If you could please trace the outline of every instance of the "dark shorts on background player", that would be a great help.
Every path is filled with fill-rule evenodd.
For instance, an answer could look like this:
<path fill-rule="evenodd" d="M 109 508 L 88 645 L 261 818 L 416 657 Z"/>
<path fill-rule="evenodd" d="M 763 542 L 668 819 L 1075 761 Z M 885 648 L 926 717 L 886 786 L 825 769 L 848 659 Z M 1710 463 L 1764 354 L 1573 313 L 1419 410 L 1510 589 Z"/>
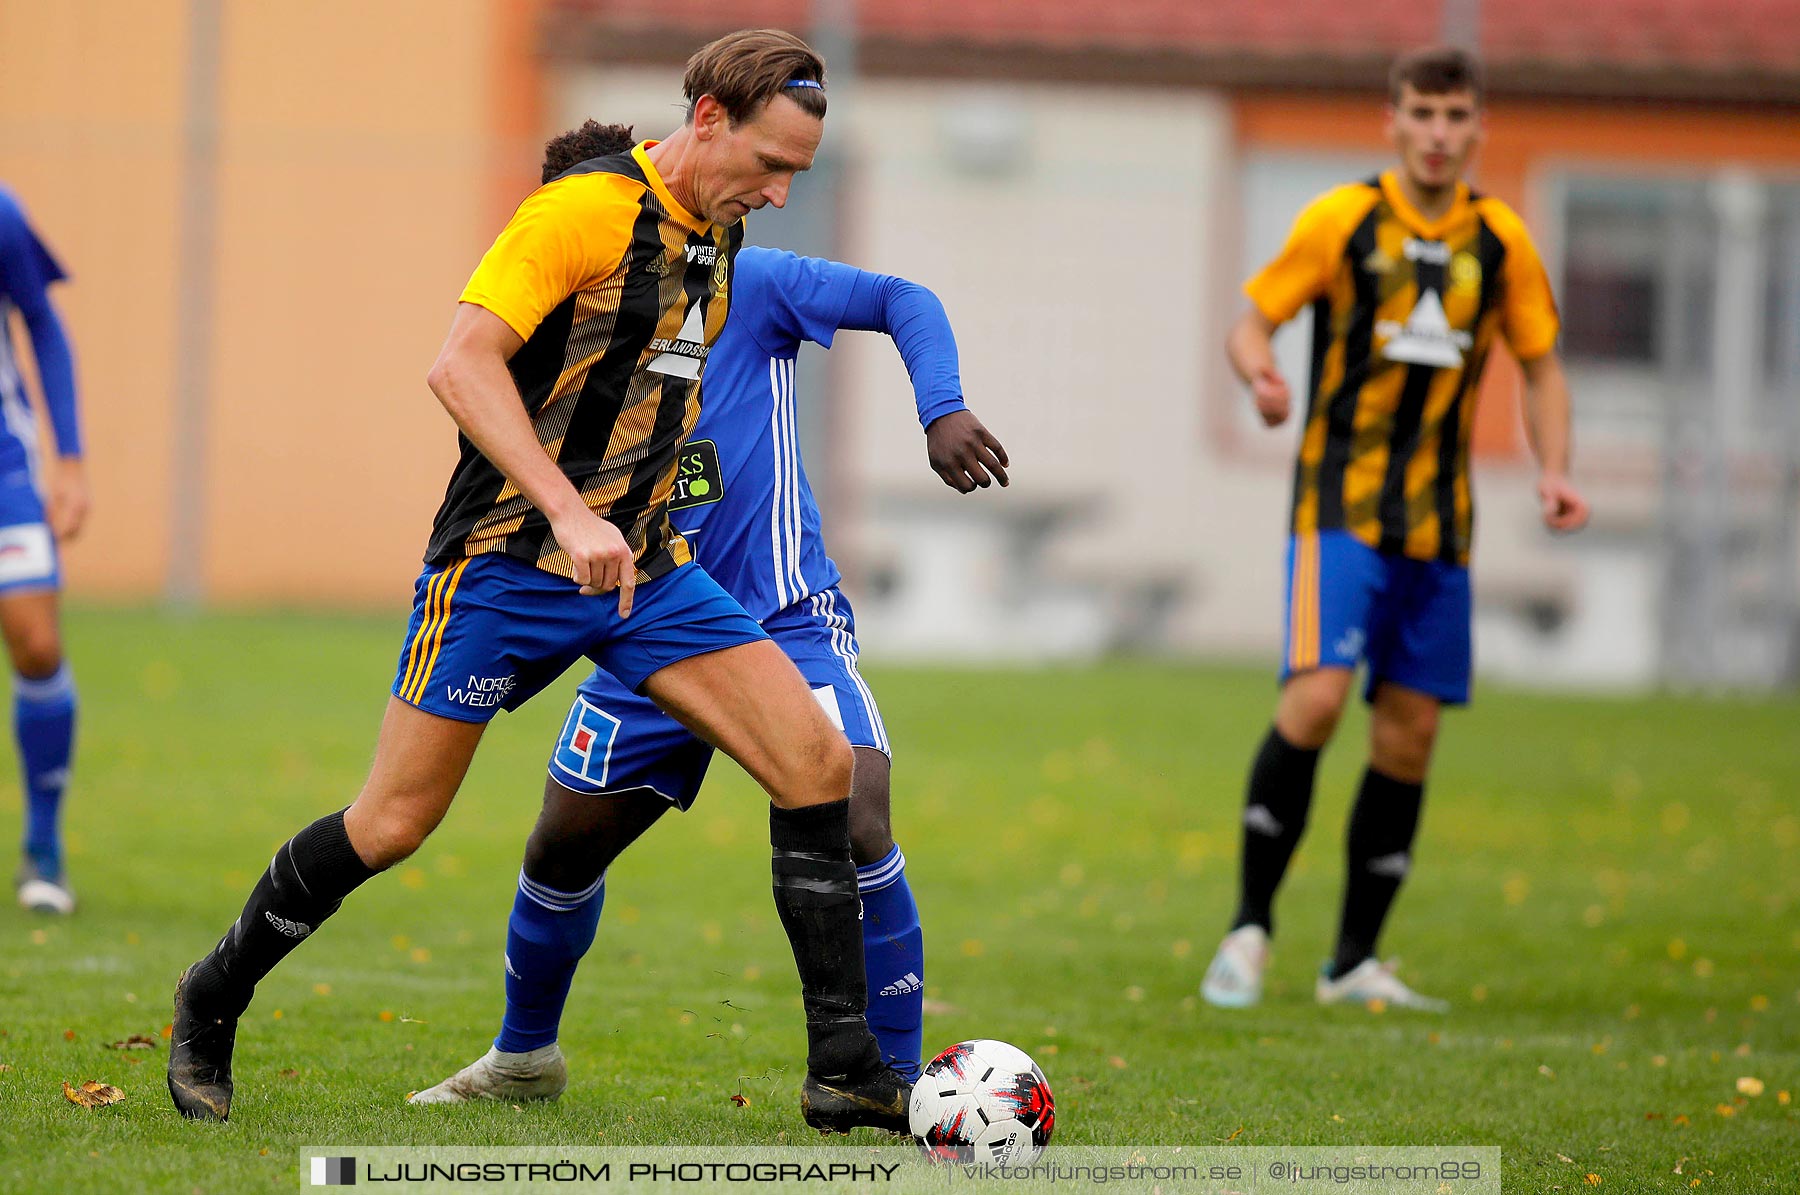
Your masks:
<path fill-rule="evenodd" d="M 603 672 L 596 672 L 582 684 L 549 762 L 550 777 L 574 791 L 591 794 L 647 787 L 683 811 L 689 808 L 699 791 L 714 750 L 646 699 Z M 775 613 L 762 626 L 793 661 L 824 709 L 852 745 L 889 752 L 888 740 L 872 692 L 859 673 L 853 611 L 835 586 Z"/>
<path fill-rule="evenodd" d="M 0 594 L 57 589 L 60 584 L 59 559 L 54 537 L 47 523 L 41 497 L 32 483 L 29 473 L 22 470 L 0 478 Z"/>
<path fill-rule="evenodd" d="M 1372 700 L 1376 687 L 1385 680 L 1428 694 L 1447 704 L 1467 704 L 1472 670 L 1470 581 L 1467 568 L 1443 561 L 1424 561 L 1378 551 L 1346 531 L 1336 530 L 1290 536 L 1287 558 L 1283 682 L 1294 674 L 1322 667 L 1356 668 L 1360 661 L 1369 664 L 1364 700 Z"/>
<path fill-rule="evenodd" d="M 760 626 L 700 566 L 690 563 L 637 587 L 631 617 L 619 618 L 617 593 L 583 597 L 575 583 L 495 551 L 423 571 L 416 583 L 414 610 L 401 653 L 393 694 L 423 711 L 460 721 L 487 722 L 500 709 L 515 710 L 584 655 L 634 693 L 653 673 L 682 659 L 767 638 Z"/>

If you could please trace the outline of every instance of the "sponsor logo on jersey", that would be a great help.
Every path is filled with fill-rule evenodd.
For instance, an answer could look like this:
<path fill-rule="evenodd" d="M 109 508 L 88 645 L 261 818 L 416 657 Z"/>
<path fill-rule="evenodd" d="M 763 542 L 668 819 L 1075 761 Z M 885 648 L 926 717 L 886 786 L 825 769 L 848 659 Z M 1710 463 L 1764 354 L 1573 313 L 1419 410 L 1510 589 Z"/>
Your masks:
<path fill-rule="evenodd" d="M 918 991 L 923 987 L 922 980 L 914 973 L 910 971 L 900 979 L 883 987 L 879 992 L 878 996 L 898 996 Z"/>
<path fill-rule="evenodd" d="M 1439 241 L 1431 241 L 1409 238 L 1403 243 L 1403 253 L 1407 261 L 1444 266 L 1449 264 L 1451 259 L 1451 250 L 1446 243 Z"/>
<path fill-rule="evenodd" d="M 305 939 L 313 931 L 313 927 L 299 922 L 280 917 L 272 912 L 265 910 L 264 917 L 275 930 L 285 936 L 295 940 Z"/>
<path fill-rule="evenodd" d="M 719 257 L 716 244 L 709 242 L 687 244 L 685 248 L 686 260 L 688 264 L 712 265 Z"/>
<path fill-rule="evenodd" d="M 711 440 L 694 440 L 687 444 L 680 458 L 669 506 L 669 510 L 680 510 L 718 502 L 724 497 L 724 490 L 716 443 Z"/>
<path fill-rule="evenodd" d="M 697 299 L 689 308 L 677 338 L 658 337 L 650 341 L 647 349 L 658 354 L 645 367 L 648 371 L 695 381 L 700 377 L 701 367 L 708 353 L 708 346 L 704 343 L 705 321 L 702 303 Z"/>
<path fill-rule="evenodd" d="M 620 720 L 578 695 L 566 721 L 552 758 L 553 765 L 561 771 L 595 786 L 607 786 L 612 749 L 621 724 Z"/>
<path fill-rule="evenodd" d="M 1391 361 L 1442 368 L 1462 368 L 1465 354 L 1472 346 L 1473 340 L 1469 333 L 1451 327 L 1436 289 L 1427 288 L 1421 294 L 1403 325 L 1390 320 L 1377 321 L 1374 331 L 1377 337 L 1386 340 L 1380 348 L 1381 354 Z"/>
<path fill-rule="evenodd" d="M 462 685 L 446 684 L 446 698 L 451 702 L 473 708 L 490 708 L 501 705 L 516 686 L 516 677 L 512 675 L 496 677 L 480 677 L 470 674 Z"/>

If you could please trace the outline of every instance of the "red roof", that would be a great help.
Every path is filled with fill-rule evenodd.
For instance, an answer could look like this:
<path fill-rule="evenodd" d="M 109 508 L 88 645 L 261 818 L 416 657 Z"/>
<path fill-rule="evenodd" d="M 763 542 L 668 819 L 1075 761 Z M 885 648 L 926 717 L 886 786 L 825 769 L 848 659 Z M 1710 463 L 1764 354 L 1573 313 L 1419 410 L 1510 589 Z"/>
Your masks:
<path fill-rule="evenodd" d="M 877 70 L 886 59 L 930 65 L 922 50 L 977 52 L 992 66 L 996 50 L 1074 60 L 1099 53 L 1118 65 L 1138 55 L 1168 64 L 1182 59 L 1221 81 L 1342 83 L 1364 76 L 1373 60 L 1441 38 L 1442 4 L 1409 0 L 1239 0 L 976 0 L 840 0 L 858 13 L 865 50 Z M 1732 98 L 1760 93 L 1766 98 L 1800 98 L 1800 0 L 1480 0 L 1480 46 L 1498 90 L 1516 86 L 1583 91 L 1585 77 L 1600 91 L 1663 94 L 1673 82 L 1683 94 Z M 768 25 L 805 31 L 812 25 L 813 0 L 549 0 L 552 47 L 614 57 L 630 35 L 708 35 L 734 28 Z M 1323 63 L 1356 64 L 1361 70 L 1323 79 L 1299 77 Z M 1297 78 L 1282 79 L 1284 61 Z"/>

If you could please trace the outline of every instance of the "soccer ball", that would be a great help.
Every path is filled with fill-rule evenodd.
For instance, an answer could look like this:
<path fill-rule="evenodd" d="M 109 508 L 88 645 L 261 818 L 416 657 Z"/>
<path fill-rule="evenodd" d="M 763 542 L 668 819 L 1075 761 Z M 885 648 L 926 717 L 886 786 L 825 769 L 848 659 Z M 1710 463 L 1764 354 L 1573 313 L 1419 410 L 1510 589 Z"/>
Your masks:
<path fill-rule="evenodd" d="M 1029 1056 L 1013 1045 L 983 1038 L 951 1045 L 925 1066 L 911 1093 L 908 1125 L 926 1156 L 936 1161 L 1021 1166 L 1032 1164 L 1049 1142 L 1054 1126 L 1053 1097 L 1045 1076 Z"/>

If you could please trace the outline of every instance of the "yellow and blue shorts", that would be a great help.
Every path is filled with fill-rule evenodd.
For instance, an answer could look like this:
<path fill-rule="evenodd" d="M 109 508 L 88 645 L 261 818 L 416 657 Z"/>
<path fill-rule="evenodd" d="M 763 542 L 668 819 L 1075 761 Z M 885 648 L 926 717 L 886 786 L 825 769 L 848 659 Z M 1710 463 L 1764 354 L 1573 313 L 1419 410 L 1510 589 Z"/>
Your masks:
<path fill-rule="evenodd" d="M 1471 617 L 1472 603 L 1468 569 L 1450 562 L 1419 560 L 1372 548 L 1347 531 L 1331 530 L 1293 535 L 1288 543 L 1284 651 L 1281 679 L 1319 668 L 1368 666 L 1364 698 L 1371 701 L 1378 685 L 1388 681 L 1432 696 L 1449 705 L 1468 703 L 1472 669 Z"/>
<path fill-rule="evenodd" d="M 574 582 L 496 551 L 425 569 L 415 584 L 415 601 L 392 692 L 396 697 L 426 712 L 461 721 L 486 723 L 499 709 L 515 710 L 585 655 L 633 693 L 655 672 L 686 658 L 768 638 L 760 626 L 699 565 L 690 563 L 637 586 L 631 617 L 619 618 L 617 592 L 585 597 Z"/>

